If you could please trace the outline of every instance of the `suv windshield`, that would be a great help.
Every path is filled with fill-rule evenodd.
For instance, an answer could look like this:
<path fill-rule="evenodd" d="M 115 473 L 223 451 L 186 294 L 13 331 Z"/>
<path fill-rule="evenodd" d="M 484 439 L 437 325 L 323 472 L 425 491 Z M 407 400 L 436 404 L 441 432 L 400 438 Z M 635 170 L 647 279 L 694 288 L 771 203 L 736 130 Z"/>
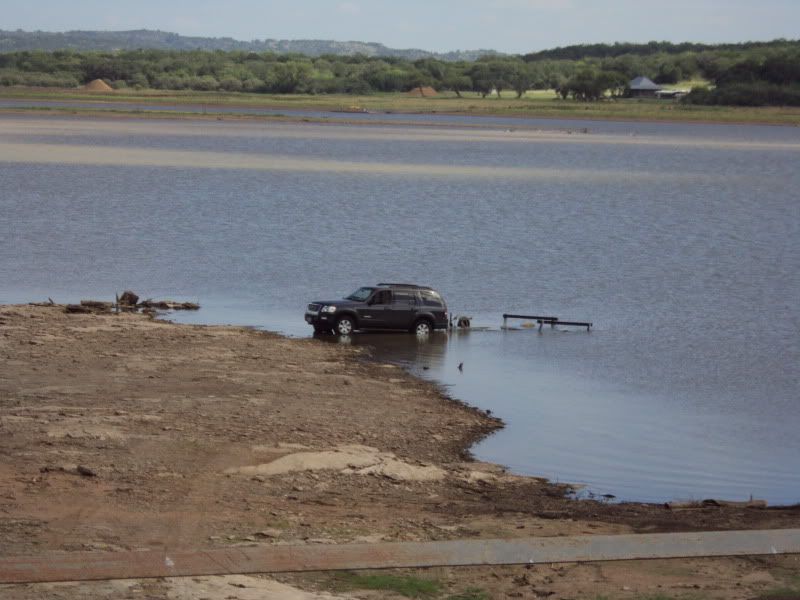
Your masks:
<path fill-rule="evenodd" d="M 369 287 L 361 287 L 354 292 L 345 299 L 350 300 L 363 302 L 367 300 L 374 289 L 375 288 Z"/>

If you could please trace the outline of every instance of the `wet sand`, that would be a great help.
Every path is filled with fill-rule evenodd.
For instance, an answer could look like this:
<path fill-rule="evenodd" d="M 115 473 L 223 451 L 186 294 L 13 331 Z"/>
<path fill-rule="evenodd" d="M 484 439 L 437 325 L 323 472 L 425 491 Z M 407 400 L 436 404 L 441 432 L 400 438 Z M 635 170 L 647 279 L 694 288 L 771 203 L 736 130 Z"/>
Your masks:
<path fill-rule="evenodd" d="M 300 119 L 290 122 L 247 120 L 246 115 L 236 119 L 211 120 L 193 116 L 182 118 L 166 116 L 160 120 L 151 116 L 105 116 L 89 115 L 65 117 L 61 115 L 51 116 L 42 115 L 32 116 L 26 114 L 0 119 L 0 131 L 7 139 L 23 141 L 41 136 L 65 138 L 84 136 L 106 136 L 116 138 L 129 135 L 130 142 L 141 136 L 201 137 L 210 135 L 233 138 L 256 138 L 346 140 L 351 141 L 446 142 L 470 144 L 502 143 L 537 144 L 604 144 L 682 148 L 728 149 L 759 151 L 767 150 L 784 151 L 800 151 L 799 143 L 706 139 L 672 136 L 665 137 L 595 133 L 588 130 L 533 128 L 526 126 L 513 127 L 490 125 L 361 121 L 357 122 L 340 121 L 320 123 L 310 123 Z"/>
<path fill-rule="evenodd" d="M 467 165 L 408 164 L 291 158 L 286 156 L 227 152 L 168 150 L 141 148 L 103 147 L 63 144 L 8 143 L 0 142 L 0 162 L 37 164 L 160 167 L 174 167 L 190 169 L 217 169 L 350 174 L 386 176 L 443 177 L 466 179 L 500 179 L 505 180 L 579 182 L 613 182 L 625 179 L 630 181 L 669 182 L 684 179 L 698 181 L 698 175 L 617 170 L 565 169 L 518 167 L 486 167 Z M 721 176 L 703 175 L 702 180 L 711 182 L 723 180 Z"/>
<path fill-rule="evenodd" d="M 0 311 L 0 503 L 0 551 L 4 556 L 35 555 L 50 551 L 108 551 L 286 543 L 291 544 L 463 539 L 554 535 L 800 527 L 800 511 L 793 509 L 704 508 L 674 511 L 660 506 L 569 499 L 570 487 L 508 474 L 500 466 L 472 462 L 467 452 L 472 443 L 503 425 L 496 419 L 447 397 L 441 390 L 390 365 L 373 363 L 356 349 L 309 340 L 295 340 L 243 328 L 176 325 L 134 314 L 71 315 L 58 306 L 1 306 Z M 662 561 L 619 564 L 453 569 L 414 572 L 415 576 L 439 579 L 449 594 L 480 587 L 492 597 L 529 597 L 552 592 L 552 598 L 611 596 L 623 598 L 701 588 L 708 598 L 745 598 L 790 584 L 799 567 L 798 557 Z M 81 597 L 173 597 L 248 598 L 247 593 L 266 593 L 272 579 L 252 577 L 243 580 L 218 578 L 0 587 L 1 598 Z M 339 589 L 332 576 L 311 574 L 277 578 L 302 590 Z"/>

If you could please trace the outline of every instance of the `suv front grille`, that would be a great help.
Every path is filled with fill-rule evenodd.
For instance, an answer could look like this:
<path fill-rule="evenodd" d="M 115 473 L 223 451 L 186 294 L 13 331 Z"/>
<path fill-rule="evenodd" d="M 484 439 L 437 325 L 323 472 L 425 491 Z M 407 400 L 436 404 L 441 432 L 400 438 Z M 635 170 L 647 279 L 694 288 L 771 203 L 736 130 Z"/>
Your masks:
<path fill-rule="evenodd" d="M 309 303 L 307 309 L 310 312 L 317 312 L 321 309 L 321 305 L 319 304 L 313 303 Z"/>

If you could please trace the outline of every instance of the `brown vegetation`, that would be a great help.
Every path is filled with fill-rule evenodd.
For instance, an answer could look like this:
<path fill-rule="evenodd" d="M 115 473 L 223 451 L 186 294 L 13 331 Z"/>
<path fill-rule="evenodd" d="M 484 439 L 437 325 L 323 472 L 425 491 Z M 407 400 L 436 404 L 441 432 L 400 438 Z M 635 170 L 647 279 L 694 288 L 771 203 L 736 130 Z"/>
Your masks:
<path fill-rule="evenodd" d="M 438 92 L 433 88 L 429 86 L 422 86 L 414 88 L 407 93 L 408 96 L 419 97 L 434 97 L 438 95 Z"/>

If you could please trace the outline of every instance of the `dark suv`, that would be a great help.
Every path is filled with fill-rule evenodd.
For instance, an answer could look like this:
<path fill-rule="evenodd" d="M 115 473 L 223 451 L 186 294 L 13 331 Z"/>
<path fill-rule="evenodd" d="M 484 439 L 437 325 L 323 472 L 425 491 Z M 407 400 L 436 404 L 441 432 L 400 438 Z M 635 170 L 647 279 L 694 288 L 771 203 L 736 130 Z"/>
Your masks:
<path fill-rule="evenodd" d="M 446 329 L 448 325 L 447 306 L 439 293 L 429 287 L 410 284 L 381 283 L 376 286 L 360 288 L 342 300 L 309 303 L 305 315 L 305 320 L 314 327 L 315 332 L 320 333 L 332 332 L 341 335 L 348 335 L 358 329 L 397 329 L 411 331 L 423 336 L 437 329 Z"/>

